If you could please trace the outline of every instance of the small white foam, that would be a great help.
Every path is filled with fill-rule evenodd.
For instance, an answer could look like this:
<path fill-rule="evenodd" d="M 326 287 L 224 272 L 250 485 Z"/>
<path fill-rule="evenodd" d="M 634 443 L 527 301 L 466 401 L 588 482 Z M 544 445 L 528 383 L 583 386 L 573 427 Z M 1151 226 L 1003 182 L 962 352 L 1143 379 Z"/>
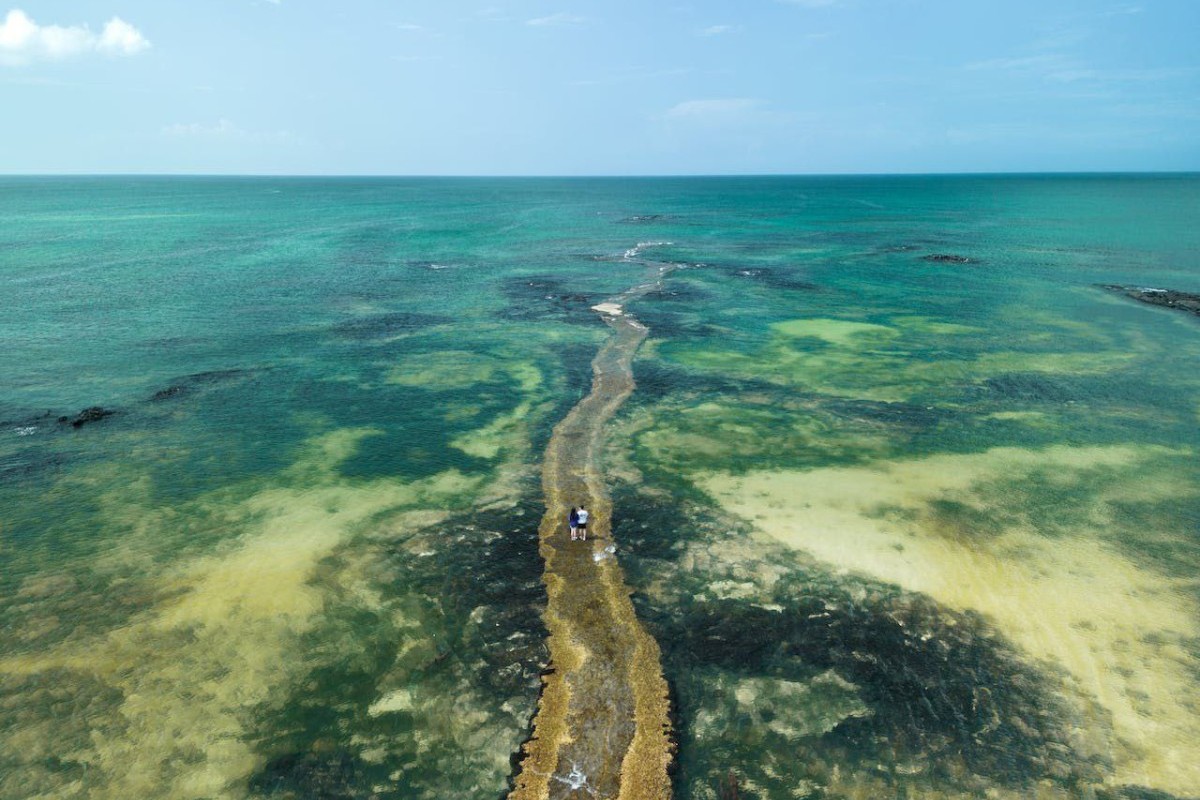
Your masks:
<path fill-rule="evenodd" d="M 571 771 L 565 778 L 557 775 L 551 776 L 557 781 L 566 785 L 572 790 L 584 789 L 590 794 L 596 796 L 596 790 L 588 784 L 588 778 L 580 768 L 578 764 L 573 763 Z"/>
<path fill-rule="evenodd" d="M 38 431 L 38 426 L 28 426 L 24 427 L 13 428 L 13 432 L 19 436 L 29 436 L 34 434 Z"/>
<path fill-rule="evenodd" d="M 674 242 L 664 241 L 656 241 L 652 242 L 640 242 L 634 247 L 626 250 L 624 254 L 624 261 L 636 260 L 644 250 L 655 247 L 672 246 Z"/>
<path fill-rule="evenodd" d="M 615 544 L 610 544 L 602 550 L 593 554 L 593 559 L 597 564 L 615 556 L 616 548 Z"/>

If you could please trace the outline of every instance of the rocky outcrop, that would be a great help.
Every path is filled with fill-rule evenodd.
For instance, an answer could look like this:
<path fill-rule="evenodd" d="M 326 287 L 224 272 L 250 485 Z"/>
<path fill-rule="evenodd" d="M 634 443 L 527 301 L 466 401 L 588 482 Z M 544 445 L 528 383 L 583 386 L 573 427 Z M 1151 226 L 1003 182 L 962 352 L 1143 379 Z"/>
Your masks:
<path fill-rule="evenodd" d="M 936 263 L 963 264 L 972 264 L 981 263 L 976 259 L 954 254 L 946 254 L 938 253 L 922 256 L 920 260 Z"/>
<path fill-rule="evenodd" d="M 1144 303 L 1189 312 L 1200 317 L 1200 294 L 1189 293 L 1161 288 L 1141 287 L 1109 284 L 1105 284 L 1100 287 Z"/>
<path fill-rule="evenodd" d="M 64 424 L 69 424 L 75 428 L 79 428 L 88 423 L 95 422 L 117 413 L 116 412 L 99 406 L 95 406 L 84 409 L 74 418 L 67 416 L 59 416 L 58 422 Z"/>

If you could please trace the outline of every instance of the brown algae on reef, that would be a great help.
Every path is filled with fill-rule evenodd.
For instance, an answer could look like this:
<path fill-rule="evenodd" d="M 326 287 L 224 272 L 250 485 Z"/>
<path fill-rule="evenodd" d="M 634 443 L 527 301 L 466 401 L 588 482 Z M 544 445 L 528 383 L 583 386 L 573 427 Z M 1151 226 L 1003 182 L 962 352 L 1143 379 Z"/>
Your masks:
<path fill-rule="evenodd" d="M 613 509 L 597 460 L 603 447 L 605 425 L 633 390 L 631 361 L 648 330 L 631 317 L 618 313 L 622 305 L 614 301 L 597 305 L 613 332 L 593 361 L 593 389 L 554 429 L 543 461 L 543 485 L 547 506 L 539 530 L 548 597 L 545 615 L 551 659 L 531 737 L 524 746 L 511 797 L 520 800 L 569 797 L 582 790 L 593 796 L 629 800 L 667 800 L 671 792 L 668 770 L 673 754 L 667 685 L 659 661 L 659 647 L 637 619 L 621 569 L 606 547 L 613 539 L 611 524 Z M 570 506 L 585 504 L 593 511 L 588 541 L 568 541 L 564 524 Z M 622 301 L 654 287 L 650 284 L 620 295 Z"/>

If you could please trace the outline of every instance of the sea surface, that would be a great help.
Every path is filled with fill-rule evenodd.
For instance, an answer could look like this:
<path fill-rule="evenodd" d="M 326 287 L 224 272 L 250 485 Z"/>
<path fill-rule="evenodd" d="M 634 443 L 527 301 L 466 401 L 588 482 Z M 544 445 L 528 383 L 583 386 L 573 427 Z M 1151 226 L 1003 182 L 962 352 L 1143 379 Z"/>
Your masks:
<path fill-rule="evenodd" d="M 660 646 L 677 724 L 677 798 L 1198 798 L 1200 780 L 1200 317 L 1131 301 L 1102 284 L 1200 291 L 1200 176 L 1187 175 L 619 179 L 0 178 L 0 798 L 498 798 L 506 792 L 547 664 L 537 526 L 544 507 L 538 470 L 552 428 L 590 389 L 591 360 L 609 332 L 591 306 L 626 291 L 658 264 L 664 283 L 627 307 L 650 331 L 633 365 L 637 388 L 611 424 L 601 461 L 612 498 L 614 543 L 639 615 Z"/>

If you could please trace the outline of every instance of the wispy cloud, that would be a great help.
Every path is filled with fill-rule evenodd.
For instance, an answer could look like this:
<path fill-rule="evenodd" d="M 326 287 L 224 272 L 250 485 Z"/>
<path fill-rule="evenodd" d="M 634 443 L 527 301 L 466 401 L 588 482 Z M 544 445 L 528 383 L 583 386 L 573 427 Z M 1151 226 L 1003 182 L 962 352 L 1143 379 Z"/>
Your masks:
<path fill-rule="evenodd" d="M 1048 53 L 1037 55 L 1008 58 L 997 58 L 966 64 L 965 69 L 969 71 L 999 71 L 1056 83 L 1100 82 L 1109 83 L 1150 83 L 1191 77 L 1197 74 L 1200 68 L 1190 67 L 1164 68 L 1094 68 L 1080 60 L 1060 53 Z"/>
<path fill-rule="evenodd" d="M 840 4 L 841 0 L 778 0 L 785 4 L 798 6 L 808 8 L 821 8 L 834 6 Z"/>
<path fill-rule="evenodd" d="M 735 26 L 724 24 L 712 25 L 697 32 L 699 36 L 706 37 L 711 37 L 729 33 L 739 30 L 739 26 Z"/>
<path fill-rule="evenodd" d="M 161 127 L 161 134 L 169 138 L 196 139 L 214 141 L 236 141 L 254 143 L 279 143 L 292 141 L 296 138 L 288 131 L 253 131 L 245 129 L 223 117 L 214 124 L 196 123 L 175 123 Z"/>
<path fill-rule="evenodd" d="M 1101 142 L 1120 141 L 1134 143 L 1147 140 L 1158 132 L 1154 126 L 1119 124 L 1112 126 L 1094 126 L 1086 128 L 1072 128 L 1049 123 L 1029 122 L 1003 122 L 999 123 L 984 123 L 947 129 L 945 133 L 945 140 L 952 145 L 989 145 L 1002 142 L 1021 141 L 1033 141 L 1061 146 L 1087 145 Z"/>
<path fill-rule="evenodd" d="M 669 119 L 716 120 L 726 120 L 739 117 L 762 107 L 762 101 L 754 98 L 710 98 L 690 100 L 679 103 L 667 110 L 663 116 Z"/>
<path fill-rule="evenodd" d="M 1103 17 L 1111 17 L 1128 16 L 1143 13 L 1144 9 L 1141 5 L 1122 5 L 1099 13 L 1098 16 Z"/>
<path fill-rule="evenodd" d="M 0 65 L 21 66 L 38 61 L 63 60 L 90 54 L 113 56 L 131 56 L 150 48 L 150 43 L 139 30 L 127 22 L 115 16 L 107 22 L 98 34 L 85 25 L 70 26 L 40 25 L 22 10 L 14 9 L 9 11 L 0 26 Z"/>
<path fill-rule="evenodd" d="M 586 24 L 589 20 L 585 17 L 565 12 L 559 12 L 543 17 L 530 19 L 526 21 L 526 25 L 538 27 L 561 26 L 578 26 Z"/>
<path fill-rule="evenodd" d="M 1036 72 L 1041 73 L 1050 70 L 1068 68 L 1073 62 L 1062 54 L 1039 54 L 1041 55 L 1007 58 L 997 58 L 974 62 L 966 65 L 966 69 L 972 71 L 984 71 L 988 70 L 1022 72 Z"/>
<path fill-rule="evenodd" d="M 600 77 L 572 80 L 567 84 L 573 86 L 589 86 L 612 85 L 635 82 L 639 83 L 666 78 L 674 78 L 690 74 L 691 70 L 683 68 L 651 69 L 640 66 L 614 71 Z"/>

